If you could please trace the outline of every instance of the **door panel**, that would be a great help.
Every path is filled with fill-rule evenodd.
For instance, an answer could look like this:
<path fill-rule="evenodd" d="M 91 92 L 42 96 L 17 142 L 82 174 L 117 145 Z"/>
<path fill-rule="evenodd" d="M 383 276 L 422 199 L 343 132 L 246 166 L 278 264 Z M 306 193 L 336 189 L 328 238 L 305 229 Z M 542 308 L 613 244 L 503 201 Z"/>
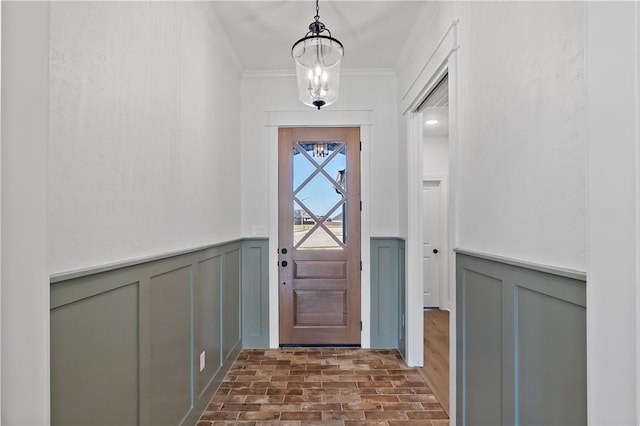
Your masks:
<path fill-rule="evenodd" d="M 423 188 L 422 196 L 423 206 L 423 280 L 423 307 L 439 307 L 440 303 L 440 259 L 439 252 L 441 248 L 440 235 L 440 182 L 436 181 L 423 181 Z"/>
<path fill-rule="evenodd" d="M 346 260 L 328 261 L 317 260 L 319 261 L 296 261 L 294 265 L 296 277 L 300 279 L 305 278 L 339 278 L 346 279 Z"/>
<path fill-rule="evenodd" d="M 358 128 L 280 128 L 279 133 L 279 264 L 280 344 L 360 344 L 360 157 Z"/>

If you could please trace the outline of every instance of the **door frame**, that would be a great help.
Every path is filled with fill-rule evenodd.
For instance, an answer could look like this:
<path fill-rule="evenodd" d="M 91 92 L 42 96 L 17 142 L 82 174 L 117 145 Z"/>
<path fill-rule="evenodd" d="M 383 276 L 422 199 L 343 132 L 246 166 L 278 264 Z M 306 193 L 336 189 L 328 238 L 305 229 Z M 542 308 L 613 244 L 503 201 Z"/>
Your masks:
<path fill-rule="evenodd" d="M 280 345 L 304 344 L 317 345 L 361 345 L 360 253 L 361 249 L 360 206 L 360 126 L 350 127 L 279 127 L 279 244 L 280 252 L 279 299 Z M 314 175 L 330 185 L 328 189 L 334 198 L 328 206 L 333 206 L 332 215 L 342 212 L 343 245 L 317 250 L 306 250 L 303 246 L 297 247 L 294 229 L 294 204 L 303 209 L 310 209 L 310 205 L 302 198 L 305 186 L 315 180 Z M 343 309 L 322 320 L 318 318 L 305 325 L 298 324 L 298 314 L 308 311 L 299 311 L 298 297 L 315 290 L 320 290 L 306 301 L 338 296 L 336 292 L 343 291 Z M 331 144 L 339 141 L 339 146 L 329 149 L 327 157 L 319 160 L 312 158 L 305 145 L 320 143 Z M 318 215 L 316 224 L 318 232 L 324 230 L 338 240 L 335 231 L 324 228 L 331 225 L 324 214 L 331 211 L 315 211 L 311 213 Z M 300 165 L 314 166 L 299 176 L 300 180 L 296 183 L 297 170 L 296 157 L 301 161 Z M 325 265 L 321 274 L 313 266 L 299 277 L 300 268 L 306 269 L 305 264 Z M 336 166 L 343 161 L 341 173 L 347 178 L 342 182 L 336 176 Z M 346 192 L 336 195 L 338 186 L 342 186 Z M 284 255 L 284 248 L 289 248 Z M 291 265 L 284 265 L 285 260 Z M 333 321 L 330 325 L 325 320 Z M 336 307 L 335 303 L 327 302 Z"/>
<path fill-rule="evenodd" d="M 456 424 L 456 315 L 455 256 L 453 251 L 458 245 L 458 182 L 459 178 L 458 161 L 459 156 L 458 127 L 458 63 L 457 52 L 459 48 L 457 32 L 459 20 L 453 20 L 444 32 L 436 47 L 401 97 L 401 111 L 404 115 L 407 128 L 407 229 L 406 254 L 406 341 L 407 345 L 406 358 L 408 366 L 422 366 L 424 354 L 423 339 L 424 333 L 422 299 L 422 248 L 421 237 L 422 209 L 421 204 L 423 171 L 422 156 L 423 127 L 422 114 L 418 111 L 421 104 L 444 76 L 448 73 L 449 107 L 449 163 L 448 196 L 448 233 L 447 238 L 449 261 L 448 271 L 450 312 L 449 331 L 450 344 L 449 349 L 450 371 L 450 424 Z"/>
<path fill-rule="evenodd" d="M 422 186 L 426 182 L 437 182 L 439 185 L 440 196 L 438 213 L 440 228 L 439 230 L 440 234 L 439 238 L 441 244 L 440 251 L 441 255 L 439 258 L 440 274 L 439 284 L 440 288 L 439 297 L 439 309 L 450 310 L 450 293 L 449 270 L 449 243 L 448 234 L 449 230 L 448 217 L 448 180 L 446 176 L 438 175 L 423 175 Z M 422 219 L 421 224 L 421 236 L 423 230 L 424 222 Z"/>
<path fill-rule="evenodd" d="M 278 131 L 279 127 L 360 127 L 360 136 L 362 144 L 360 163 L 361 193 L 362 204 L 361 219 L 361 258 L 363 264 L 361 274 L 361 319 L 362 323 L 361 340 L 361 348 L 370 348 L 370 206 L 370 152 L 369 148 L 370 136 L 370 127 L 372 123 L 371 110 L 347 110 L 339 111 L 329 110 L 317 111 L 309 109 L 297 111 L 267 111 L 265 119 L 268 136 L 269 192 L 269 216 L 268 220 L 269 254 L 269 344 L 270 348 L 279 348 L 279 317 L 278 256 L 277 252 L 278 242 Z"/>

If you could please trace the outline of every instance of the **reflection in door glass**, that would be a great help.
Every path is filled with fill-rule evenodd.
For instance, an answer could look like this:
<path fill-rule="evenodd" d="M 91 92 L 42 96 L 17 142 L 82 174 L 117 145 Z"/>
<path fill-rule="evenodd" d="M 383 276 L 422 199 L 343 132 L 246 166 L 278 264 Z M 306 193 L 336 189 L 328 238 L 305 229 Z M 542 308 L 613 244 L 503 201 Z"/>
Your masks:
<path fill-rule="evenodd" d="M 293 192 L 294 248 L 299 249 L 340 249 L 346 247 L 346 175 L 346 149 L 342 142 L 299 142 L 294 145 L 293 152 Z"/>

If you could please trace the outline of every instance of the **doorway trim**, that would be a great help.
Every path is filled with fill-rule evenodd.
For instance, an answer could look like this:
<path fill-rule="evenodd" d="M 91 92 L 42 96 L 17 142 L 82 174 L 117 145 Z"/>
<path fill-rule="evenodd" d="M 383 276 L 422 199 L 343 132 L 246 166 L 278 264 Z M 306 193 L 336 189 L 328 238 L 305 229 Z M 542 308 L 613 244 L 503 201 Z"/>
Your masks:
<path fill-rule="evenodd" d="M 279 332 L 278 269 L 277 265 L 278 257 L 276 250 L 278 246 L 278 127 L 360 127 L 360 136 L 362 144 L 361 155 L 361 197 L 362 201 L 361 222 L 361 256 L 362 260 L 361 283 L 361 318 L 362 322 L 361 341 L 361 348 L 370 348 L 370 202 L 370 148 L 370 128 L 372 124 L 371 110 L 324 110 L 319 112 L 314 110 L 302 111 L 266 111 L 265 124 L 268 133 L 269 195 L 269 216 L 268 220 L 269 228 L 268 234 L 269 240 L 269 344 L 270 348 L 279 348 Z"/>
<path fill-rule="evenodd" d="M 448 275 L 450 312 L 449 334 L 450 338 L 449 356 L 450 362 L 450 423 L 456 425 L 456 314 L 455 257 L 452 252 L 458 245 L 458 193 L 457 186 L 459 177 L 458 168 L 458 69 L 457 50 L 459 49 L 457 31 L 458 20 L 454 20 L 445 31 L 435 48 L 409 86 L 401 99 L 401 111 L 406 116 L 407 134 L 407 233 L 406 256 L 406 325 L 407 363 L 411 366 L 422 366 L 424 357 L 423 338 L 424 334 L 422 300 L 422 248 L 421 244 L 422 208 L 421 203 L 423 175 L 422 166 L 422 148 L 423 132 L 422 114 L 417 109 L 444 76 L 448 73 L 449 107 L 449 166 L 447 218 L 448 228 L 447 242 L 449 261 Z"/>

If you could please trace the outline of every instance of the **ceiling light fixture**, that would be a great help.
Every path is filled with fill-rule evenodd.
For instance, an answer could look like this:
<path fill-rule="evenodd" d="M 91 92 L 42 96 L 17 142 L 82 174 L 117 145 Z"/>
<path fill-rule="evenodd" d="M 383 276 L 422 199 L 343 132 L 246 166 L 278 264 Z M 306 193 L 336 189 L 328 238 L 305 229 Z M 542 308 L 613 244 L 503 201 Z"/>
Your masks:
<path fill-rule="evenodd" d="M 436 119 L 430 119 L 425 122 L 426 125 L 434 125 L 438 123 L 438 120 Z"/>
<path fill-rule="evenodd" d="M 320 21 L 318 0 L 316 0 L 316 14 L 313 21 L 309 26 L 309 32 L 292 46 L 292 55 L 296 62 L 296 69 L 299 97 L 302 102 L 307 105 L 317 107 L 318 110 L 335 102 L 338 96 L 340 67 L 344 51 L 342 43 L 331 36 L 329 29 Z M 326 31 L 329 35 L 321 35 Z"/>
<path fill-rule="evenodd" d="M 317 157 L 322 158 L 326 156 L 328 151 L 326 143 L 315 143 L 313 147 L 313 157 Z"/>

